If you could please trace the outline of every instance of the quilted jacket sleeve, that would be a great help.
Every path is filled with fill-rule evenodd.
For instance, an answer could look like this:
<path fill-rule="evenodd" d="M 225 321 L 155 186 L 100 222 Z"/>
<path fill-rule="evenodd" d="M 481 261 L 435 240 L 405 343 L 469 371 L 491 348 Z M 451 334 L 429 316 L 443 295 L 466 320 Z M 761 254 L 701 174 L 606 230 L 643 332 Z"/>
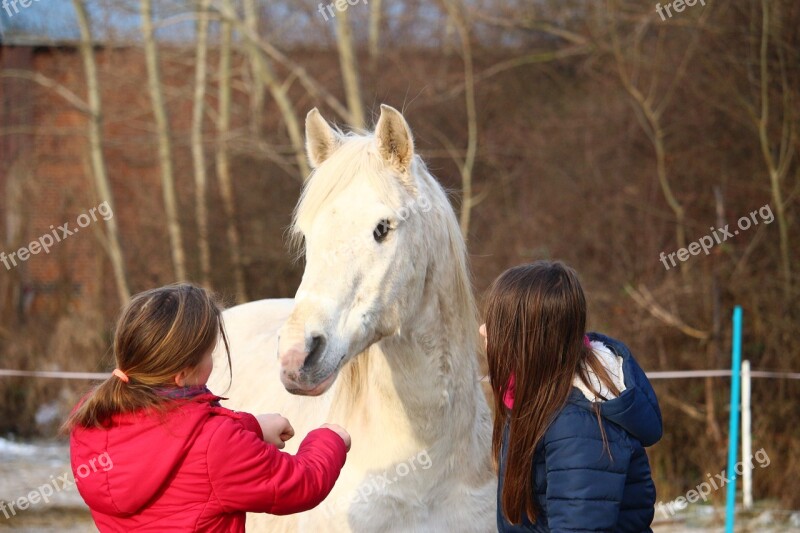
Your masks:
<path fill-rule="evenodd" d="M 617 522 L 624 491 L 627 471 L 633 449 L 624 439 L 609 443 L 610 453 L 605 449 L 597 419 L 589 411 L 574 409 L 563 413 L 546 432 L 544 439 L 547 486 L 546 498 L 549 527 L 552 532 L 586 532 L 611 531 Z"/>
<path fill-rule="evenodd" d="M 296 455 L 285 453 L 262 440 L 260 433 L 232 420 L 219 426 L 211 438 L 207 456 L 210 481 L 215 494 L 225 512 L 263 512 L 280 515 L 306 511 L 321 503 L 332 489 L 346 460 L 346 447 L 340 436 L 328 429 L 318 429 L 310 432 L 300 446 Z"/>

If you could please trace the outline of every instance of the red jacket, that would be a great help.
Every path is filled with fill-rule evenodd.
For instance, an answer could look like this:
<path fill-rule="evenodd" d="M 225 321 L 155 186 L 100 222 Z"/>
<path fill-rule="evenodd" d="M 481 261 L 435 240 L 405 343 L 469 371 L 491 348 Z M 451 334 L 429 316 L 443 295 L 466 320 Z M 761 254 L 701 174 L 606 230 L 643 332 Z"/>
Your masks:
<path fill-rule="evenodd" d="M 254 416 L 211 405 L 219 398 L 211 394 L 203 394 L 166 413 L 163 418 L 157 414 L 131 413 L 114 416 L 111 429 L 75 428 L 71 435 L 71 463 L 77 486 L 87 504 L 100 531 L 193 531 L 244 532 L 245 512 L 262 512 L 281 515 L 304 511 L 315 507 L 329 494 L 345 462 L 346 450 L 343 440 L 332 430 L 318 429 L 309 433 L 294 457 L 263 441 L 260 427 Z"/>

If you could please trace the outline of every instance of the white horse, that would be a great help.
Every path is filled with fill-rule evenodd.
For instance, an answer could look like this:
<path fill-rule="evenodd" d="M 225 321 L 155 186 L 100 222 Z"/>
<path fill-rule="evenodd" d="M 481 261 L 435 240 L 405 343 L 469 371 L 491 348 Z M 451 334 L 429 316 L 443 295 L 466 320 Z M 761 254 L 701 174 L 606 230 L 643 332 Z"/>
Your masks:
<path fill-rule="evenodd" d="M 338 482 L 326 501 L 312 511 L 289 517 L 249 515 L 247 528 L 254 531 L 455 532 L 485 532 L 495 530 L 496 478 L 491 465 L 491 416 L 478 379 L 477 357 L 479 346 L 477 313 L 470 282 L 464 240 L 446 194 L 415 152 L 409 127 L 400 112 L 384 104 L 373 135 L 344 134 L 332 128 L 314 108 L 306 117 L 306 149 L 313 169 L 295 211 L 292 232 L 305 253 L 306 268 L 295 299 L 256 301 L 227 310 L 223 316 L 231 343 L 233 374 L 229 407 L 255 413 L 279 412 L 290 420 L 299 435 L 287 443 L 287 451 L 294 452 L 304 434 L 325 422 L 339 423 L 352 434 L 352 448 Z M 228 384 L 227 364 L 218 364 L 210 384 L 213 391 L 223 392 Z"/>

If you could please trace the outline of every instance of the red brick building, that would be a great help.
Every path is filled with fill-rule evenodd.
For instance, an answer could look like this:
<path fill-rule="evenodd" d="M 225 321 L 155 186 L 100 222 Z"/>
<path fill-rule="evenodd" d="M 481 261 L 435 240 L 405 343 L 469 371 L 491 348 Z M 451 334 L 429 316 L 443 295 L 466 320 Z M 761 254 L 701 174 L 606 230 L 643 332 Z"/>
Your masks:
<path fill-rule="evenodd" d="M 85 235 L 76 235 L 56 244 L 49 253 L 40 252 L 24 261 L 19 260 L 19 250 L 43 235 L 52 233 L 50 226 L 56 227 L 69 221 L 73 224 L 84 205 L 92 206 L 85 165 L 87 158 L 85 136 L 80 134 L 86 123 L 83 113 L 71 105 L 63 105 L 63 100 L 53 91 L 44 87 L 34 76 L 44 83 L 57 83 L 74 89 L 81 73 L 74 68 L 75 48 L 69 44 L 50 47 L 20 44 L 4 44 L 0 49 L 0 95 L 2 133 L 0 137 L 0 188 L 2 195 L 0 209 L 3 231 L 1 251 L 7 254 L 0 266 L 0 274 L 5 280 L 4 295 L 15 303 L 18 311 L 25 311 L 43 301 L 38 296 L 73 290 L 80 294 L 97 293 L 103 278 L 103 270 L 96 239 L 87 231 Z"/>
<path fill-rule="evenodd" d="M 57 228 L 68 222 L 70 231 L 76 229 L 78 217 L 110 199 L 96 197 L 87 142 L 88 117 L 79 104 L 86 101 L 85 71 L 76 43 L 46 44 L 14 42 L 0 45 L 0 192 L 1 251 L 8 257 L 46 234 L 64 234 Z M 132 46 L 96 47 L 103 110 L 104 155 L 112 188 L 115 220 L 120 227 L 123 252 L 133 291 L 173 281 L 156 150 L 154 125 L 141 48 Z M 88 304 L 113 311 L 118 305 L 110 263 L 102 243 L 106 230 L 104 218 L 97 213 L 97 220 L 53 245 L 49 253 L 40 252 L 23 260 L 0 262 L 0 275 L 4 309 L 22 311 Z M 192 168 L 188 144 L 193 73 L 192 50 L 175 49 L 162 50 L 165 96 L 170 115 L 179 206 L 189 270 L 195 272 L 194 195 Z M 226 285 L 224 222 L 215 208 L 213 124 L 206 125 L 212 248 L 216 269 Z M 285 265 L 287 254 L 281 242 L 281 230 L 288 223 L 290 208 L 300 186 L 282 174 L 272 181 L 284 182 L 290 201 L 275 202 L 282 207 L 275 221 L 277 239 L 270 246 Z M 234 157 L 233 162 L 248 168 L 235 176 L 240 183 L 248 177 L 262 178 L 252 162 Z M 269 201 L 269 194 L 259 197 L 248 194 L 249 184 L 239 191 L 245 210 L 249 201 Z M 240 102 L 239 116 L 246 117 L 247 102 Z M 209 99 L 213 99 L 217 89 L 208 86 Z M 263 218 L 252 222 L 263 227 Z M 250 257 L 250 265 L 261 259 Z"/>

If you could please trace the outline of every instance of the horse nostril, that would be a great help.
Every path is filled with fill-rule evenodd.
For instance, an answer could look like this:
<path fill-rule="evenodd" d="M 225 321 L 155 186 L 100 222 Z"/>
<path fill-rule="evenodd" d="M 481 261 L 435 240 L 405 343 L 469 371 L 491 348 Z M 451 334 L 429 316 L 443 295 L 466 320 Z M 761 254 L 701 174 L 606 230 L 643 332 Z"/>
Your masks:
<path fill-rule="evenodd" d="M 312 335 L 308 353 L 303 364 L 303 368 L 306 369 L 315 365 L 323 353 L 325 345 L 325 337 L 322 335 Z"/>

